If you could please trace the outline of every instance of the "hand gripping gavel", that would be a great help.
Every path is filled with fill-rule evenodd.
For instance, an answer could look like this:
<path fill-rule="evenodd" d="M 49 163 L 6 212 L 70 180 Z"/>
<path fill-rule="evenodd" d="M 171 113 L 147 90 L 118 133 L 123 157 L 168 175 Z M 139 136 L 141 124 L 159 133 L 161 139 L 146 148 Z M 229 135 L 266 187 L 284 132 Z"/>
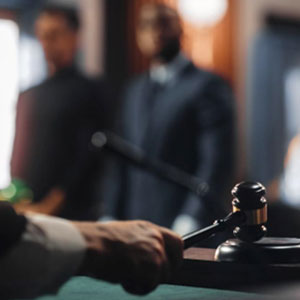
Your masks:
<path fill-rule="evenodd" d="M 227 216 L 224 219 L 216 220 L 214 224 L 205 228 L 188 234 L 183 236 L 184 244 L 184 249 L 188 248 L 197 243 L 214 234 L 223 231 L 228 228 L 234 228 L 233 233 L 235 237 L 244 242 L 254 242 L 259 240 L 264 237 L 267 231 L 265 225 L 267 221 L 267 202 L 264 197 L 265 193 L 265 187 L 259 183 L 253 182 L 243 182 L 236 185 L 232 190 L 234 198 L 232 202 L 233 211 Z"/>

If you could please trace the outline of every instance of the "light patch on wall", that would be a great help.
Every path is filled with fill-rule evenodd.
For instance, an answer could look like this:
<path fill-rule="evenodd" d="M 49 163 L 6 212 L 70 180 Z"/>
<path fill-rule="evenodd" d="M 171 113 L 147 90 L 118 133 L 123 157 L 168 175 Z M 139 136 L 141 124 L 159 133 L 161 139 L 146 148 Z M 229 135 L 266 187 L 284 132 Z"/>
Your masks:
<path fill-rule="evenodd" d="M 19 32 L 18 27 L 15 22 L 8 20 L 0 20 L 0 99 L 0 189 L 8 185 L 10 181 L 10 158 L 12 149 L 15 126 L 14 127 L 15 119 L 15 108 L 18 91 L 18 46 Z"/>
<path fill-rule="evenodd" d="M 178 8 L 180 13 L 185 20 L 195 25 L 200 26 L 212 26 L 219 22 L 225 15 L 228 7 L 228 0 L 178 0 Z"/>

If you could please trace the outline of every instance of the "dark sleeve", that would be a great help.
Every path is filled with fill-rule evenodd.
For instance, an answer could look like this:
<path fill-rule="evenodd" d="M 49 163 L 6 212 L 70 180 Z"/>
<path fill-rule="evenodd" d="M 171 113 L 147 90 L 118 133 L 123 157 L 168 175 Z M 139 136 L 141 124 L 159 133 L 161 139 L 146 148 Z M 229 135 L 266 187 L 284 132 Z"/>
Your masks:
<path fill-rule="evenodd" d="M 234 100 L 231 89 L 227 83 L 221 78 L 214 76 L 208 82 L 203 94 L 198 96 L 202 98 L 197 100 L 195 109 L 196 115 L 197 132 L 199 132 L 197 140 L 197 153 L 200 162 L 195 173 L 195 175 L 207 184 L 208 190 L 206 194 L 201 197 L 193 195 L 189 195 L 182 210 L 182 214 L 187 214 L 199 220 L 205 219 L 208 211 L 215 215 L 222 214 L 225 210 L 225 201 L 222 200 L 225 192 L 231 183 L 233 175 L 234 165 L 235 131 Z"/>
<path fill-rule="evenodd" d="M 9 203 L 0 200 L 0 257 L 4 255 L 11 247 L 19 241 L 22 235 L 26 228 L 27 221 L 25 217 L 17 214 L 13 208 Z"/>

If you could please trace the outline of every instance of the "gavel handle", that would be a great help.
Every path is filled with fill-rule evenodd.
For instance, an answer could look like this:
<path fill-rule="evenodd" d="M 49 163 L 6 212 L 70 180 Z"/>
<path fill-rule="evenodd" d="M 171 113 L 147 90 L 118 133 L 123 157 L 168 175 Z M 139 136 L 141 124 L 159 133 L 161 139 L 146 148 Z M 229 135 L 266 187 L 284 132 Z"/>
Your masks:
<path fill-rule="evenodd" d="M 182 238 L 184 242 L 184 249 L 186 249 L 211 236 L 216 233 L 224 230 L 222 225 L 222 227 L 221 229 L 220 227 L 221 225 L 219 223 L 215 223 L 215 224 L 209 226 L 205 228 L 189 233 L 183 236 L 182 237 Z"/>
<path fill-rule="evenodd" d="M 223 219 L 216 220 L 213 224 L 207 227 L 187 234 L 183 236 L 182 237 L 182 238 L 184 242 L 184 249 L 186 249 L 211 236 L 214 234 L 225 230 L 225 229 L 241 225 L 246 221 L 246 214 L 240 211 L 235 212 L 231 213 Z"/>

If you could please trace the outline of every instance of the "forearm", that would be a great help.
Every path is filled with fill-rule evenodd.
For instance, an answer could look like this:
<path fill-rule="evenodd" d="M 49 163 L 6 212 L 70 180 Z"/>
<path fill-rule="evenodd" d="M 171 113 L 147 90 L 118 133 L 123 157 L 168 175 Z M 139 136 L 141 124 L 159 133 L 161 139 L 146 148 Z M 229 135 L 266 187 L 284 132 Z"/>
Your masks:
<path fill-rule="evenodd" d="M 159 284 L 165 281 L 180 263 L 182 258 L 182 242 L 179 236 L 166 229 L 144 221 L 112 222 L 106 224 L 91 222 L 70 222 L 57 218 L 34 214 L 28 216 L 28 221 L 26 229 L 19 242 L 13 246 L 7 254 L 0 259 L 0 299 L 30 298 L 49 293 L 56 293 L 59 287 L 72 276 L 78 274 L 85 275 L 108 281 L 122 284 L 126 290 L 133 293 L 142 294 L 150 292 Z"/>

